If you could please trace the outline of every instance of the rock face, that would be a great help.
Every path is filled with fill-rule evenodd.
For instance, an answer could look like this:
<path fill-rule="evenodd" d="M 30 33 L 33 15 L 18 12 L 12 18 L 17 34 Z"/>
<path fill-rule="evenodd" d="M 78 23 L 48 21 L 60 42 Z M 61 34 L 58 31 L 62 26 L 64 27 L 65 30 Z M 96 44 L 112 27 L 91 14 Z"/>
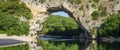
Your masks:
<path fill-rule="evenodd" d="M 76 4 L 76 3 L 69 0 L 22 0 L 20 1 L 26 4 L 26 5 L 31 11 L 33 15 L 33 17 L 30 21 L 30 32 L 28 33 L 33 34 L 38 32 L 36 31 L 40 31 L 42 28 L 42 22 L 44 22 L 46 17 L 48 17 L 48 13 L 47 15 L 48 11 L 50 14 L 51 12 L 64 11 L 69 14 L 69 15 L 75 19 L 75 20 L 79 25 L 85 32 L 85 34 L 88 34 L 92 36 L 92 38 L 96 38 L 97 34 L 97 30 L 107 17 L 105 16 L 108 16 L 118 12 L 119 10 L 120 12 L 120 0 L 114 0 L 116 1 L 108 0 L 101 0 L 97 2 L 97 1 L 81 0 L 82 1 L 78 4 Z M 106 8 L 106 11 L 108 15 L 103 16 L 99 16 L 98 18 L 99 19 L 93 20 L 91 15 L 92 13 L 92 12 L 96 11 L 101 12 L 102 7 Z"/>
<path fill-rule="evenodd" d="M 76 3 L 70 0 L 21 0 L 21 2 L 25 3 L 28 8 L 30 9 L 32 14 L 33 14 L 33 18 L 29 20 L 30 24 L 29 23 L 30 27 L 29 36 L 33 36 L 33 34 L 35 38 L 37 37 L 36 33 L 42 29 L 42 24 L 48 16 L 49 14 L 47 13 L 50 13 L 60 11 L 64 11 L 69 14 L 69 15 L 75 19 L 75 20 L 84 31 L 86 33 L 84 33 L 86 37 L 89 36 L 91 36 L 91 38 L 96 38 L 97 34 L 97 31 L 98 29 L 101 25 L 102 23 L 103 25 L 104 21 L 107 17 L 107 16 L 117 13 L 119 10 L 120 12 L 120 0 L 98 0 L 100 1 L 96 0 L 98 1 L 90 0 L 81 0 L 81 2 L 76 4 Z M 95 11 L 101 12 L 103 13 L 105 12 L 102 12 L 104 9 L 105 11 L 107 14 L 108 15 L 99 15 L 97 19 L 95 20 L 92 19 L 93 16 L 90 15 Z"/>

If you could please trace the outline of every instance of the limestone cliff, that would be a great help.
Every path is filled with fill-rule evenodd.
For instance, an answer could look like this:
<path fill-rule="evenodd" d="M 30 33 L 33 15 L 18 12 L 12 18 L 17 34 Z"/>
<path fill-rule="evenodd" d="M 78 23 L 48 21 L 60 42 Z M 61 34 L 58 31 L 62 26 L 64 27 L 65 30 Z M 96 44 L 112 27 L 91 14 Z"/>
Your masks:
<path fill-rule="evenodd" d="M 21 3 L 25 3 L 27 7 L 31 10 L 31 12 L 33 15 L 32 19 L 29 20 L 30 24 L 29 23 L 30 27 L 29 36 L 34 36 L 32 35 L 36 36 L 34 38 L 38 37 L 37 36 L 36 33 L 42 29 L 42 24 L 48 16 L 49 14 L 47 13 L 50 13 L 60 11 L 64 11 L 69 14 L 69 15 L 75 19 L 75 20 L 79 25 L 85 32 L 86 33 L 84 33 L 86 37 L 89 35 L 93 38 L 96 38 L 97 34 L 97 32 L 98 28 L 102 25 L 107 17 L 107 16 L 120 12 L 120 0 L 79 0 L 79 2 L 72 0 L 21 0 L 20 4 Z M 90 46 L 94 44 L 96 45 L 93 46 L 91 47 L 93 48 L 89 47 L 88 47 L 86 50 L 89 50 L 89 49 L 88 48 L 90 48 L 91 48 L 90 50 L 96 50 L 97 50 L 96 44 L 97 45 L 93 40 L 93 42 Z M 93 16 L 94 15 L 96 15 L 97 14 L 97 18 L 94 21 Z M 99 13 L 94 13 L 92 12 L 96 12 L 95 11 Z M 32 45 L 31 48 L 33 48 Z M 35 48 L 34 50 L 36 50 Z"/>
<path fill-rule="evenodd" d="M 97 34 L 97 30 L 101 25 L 102 23 L 103 25 L 104 21 L 107 17 L 107 16 L 117 13 L 119 10 L 120 12 L 120 0 L 97 0 L 98 1 L 94 0 L 80 0 L 80 2 L 78 3 L 75 2 L 70 0 L 22 0 L 20 1 L 26 4 L 26 5 L 31 11 L 33 15 L 33 17 L 30 21 L 30 32 L 28 33 L 33 34 L 37 33 L 38 30 L 39 32 L 42 28 L 42 22 L 46 21 L 45 20 L 45 18 L 47 18 L 49 14 L 47 14 L 48 12 L 51 13 L 51 12 L 64 11 L 69 14 L 69 15 L 75 19 L 75 20 L 79 25 L 85 32 L 85 34 L 90 33 L 88 34 L 92 36 L 92 38 L 96 38 Z M 90 15 L 95 11 L 102 12 L 104 9 L 107 14 L 105 15 L 98 15 L 97 19 L 95 20 L 92 19 L 93 16 Z"/>

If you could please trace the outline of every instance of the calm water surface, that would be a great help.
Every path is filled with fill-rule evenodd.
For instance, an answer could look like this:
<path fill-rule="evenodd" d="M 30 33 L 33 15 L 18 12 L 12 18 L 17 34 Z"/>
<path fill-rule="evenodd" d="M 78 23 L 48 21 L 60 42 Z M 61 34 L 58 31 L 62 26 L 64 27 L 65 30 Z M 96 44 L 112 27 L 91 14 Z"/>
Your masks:
<path fill-rule="evenodd" d="M 74 39 L 67 37 L 63 38 L 65 37 L 59 38 L 61 37 L 40 37 L 39 40 L 40 38 L 39 43 L 43 48 L 45 50 L 120 50 L 120 39 L 118 38 L 102 38 L 98 40 L 93 40 L 95 41 L 91 40 L 79 39 Z"/>
<path fill-rule="evenodd" d="M 120 50 L 120 38 L 112 38 L 114 37 L 108 38 L 103 38 L 95 40 L 91 40 L 81 39 L 75 39 L 71 37 L 65 36 L 64 37 L 58 36 L 47 36 L 43 37 L 39 37 L 38 41 L 38 45 L 42 46 L 43 50 Z M 6 45 L 10 45 L 24 42 L 22 41 L 10 39 L 0 39 L 0 46 Z"/>

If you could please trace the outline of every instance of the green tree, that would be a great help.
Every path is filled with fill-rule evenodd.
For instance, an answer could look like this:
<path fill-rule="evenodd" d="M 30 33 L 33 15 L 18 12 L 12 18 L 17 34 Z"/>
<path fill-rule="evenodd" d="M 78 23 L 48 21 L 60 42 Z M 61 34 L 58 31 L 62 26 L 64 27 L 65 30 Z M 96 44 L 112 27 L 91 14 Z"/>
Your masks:
<path fill-rule="evenodd" d="M 23 4 L 19 4 L 20 0 L 10 0 L 4 1 L 6 0 L 0 0 L 0 13 L 6 13 L 16 16 L 20 17 L 18 16 L 23 16 L 27 18 L 28 19 L 30 19 L 32 16 L 30 10 Z"/>
<path fill-rule="evenodd" d="M 119 37 L 120 36 L 119 32 L 120 34 L 120 28 L 119 30 L 120 26 L 120 14 L 118 12 L 118 14 L 110 16 L 101 27 L 98 32 L 99 35 L 104 36 L 115 36 Z"/>
<path fill-rule="evenodd" d="M 43 48 L 43 50 L 79 50 L 79 46 L 75 43 L 75 44 L 66 45 L 69 43 L 66 44 L 65 42 L 59 42 L 59 45 L 57 42 L 57 44 L 53 41 L 48 41 L 42 40 L 38 40 L 38 44 L 42 46 Z"/>
<path fill-rule="evenodd" d="M 81 34 L 79 33 L 82 32 L 81 29 L 80 30 L 77 24 L 74 20 L 73 18 L 65 17 L 53 15 L 50 15 L 47 19 L 43 24 L 43 26 L 44 26 L 42 31 L 38 32 L 41 34 L 45 34 L 58 35 L 72 35 L 70 36 L 75 35 Z"/>
<path fill-rule="evenodd" d="M 27 35 L 29 30 L 29 26 L 28 22 L 25 22 L 19 21 L 18 17 L 13 16 L 8 14 L 2 13 L 0 15 L 0 33 L 4 33 L 10 35 L 25 35 L 23 34 Z"/>

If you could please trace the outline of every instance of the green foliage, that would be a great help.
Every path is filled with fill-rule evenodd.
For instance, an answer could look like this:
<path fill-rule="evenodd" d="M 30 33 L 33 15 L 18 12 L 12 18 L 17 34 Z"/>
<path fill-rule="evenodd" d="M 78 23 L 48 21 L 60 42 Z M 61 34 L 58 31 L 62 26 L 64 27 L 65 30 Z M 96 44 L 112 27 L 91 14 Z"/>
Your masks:
<path fill-rule="evenodd" d="M 0 15 L 0 33 L 4 34 L 2 33 L 6 34 L 11 35 L 25 35 L 23 34 L 27 35 L 29 30 L 29 26 L 28 22 L 23 22 L 19 21 L 19 19 L 18 18 L 8 14 L 2 13 Z"/>
<path fill-rule="evenodd" d="M 102 10 L 100 13 L 100 16 L 106 16 L 107 15 L 107 11 L 106 10 Z"/>
<path fill-rule="evenodd" d="M 119 50 L 120 49 L 119 45 L 120 47 L 119 42 L 114 42 L 112 43 L 106 42 L 102 43 L 98 43 L 98 50 Z"/>
<path fill-rule="evenodd" d="M 6 30 L 4 31 L 8 30 L 11 26 L 13 26 L 17 25 L 18 19 L 12 16 L 13 15 L 4 14 L 0 14 L 0 30 Z"/>
<path fill-rule="evenodd" d="M 19 4 L 19 1 L 21 0 L 10 0 L 4 1 L 6 0 L 0 0 L 0 33 L 2 33 L 10 35 L 25 35 L 23 34 L 27 35 L 29 30 L 29 26 L 28 22 L 23 22 L 19 21 L 18 17 L 23 16 L 27 18 L 28 19 L 30 19 L 32 16 L 29 9 L 23 4 Z"/>
<path fill-rule="evenodd" d="M 67 0 L 73 3 L 79 4 L 80 2 L 81 4 L 81 0 Z"/>
<path fill-rule="evenodd" d="M 83 10 L 84 6 L 82 5 L 79 9 L 79 10 Z"/>
<path fill-rule="evenodd" d="M 41 3 L 43 3 L 47 0 L 40 0 Z"/>
<path fill-rule="evenodd" d="M 50 41 L 51 42 L 47 41 L 38 40 L 38 44 L 42 46 L 43 48 L 43 50 L 79 50 L 79 46 L 76 44 L 66 45 L 66 43 L 62 42 L 58 44 L 59 43 L 55 44 L 54 42 Z"/>
<path fill-rule="evenodd" d="M 102 6 L 101 4 L 98 9 L 99 11 L 104 10 L 108 9 L 107 8 Z"/>
<path fill-rule="evenodd" d="M 30 10 L 23 4 L 19 4 L 19 0 L 11 0 L 3 1 L 5 0 L 0 0 L 0 13 L 6 13 L 16 16 L 23 16 L 27 18 L 28 19 L 30 19 L 32 16 Z"/>
<path fill-rule="evenodd" d="M 96 4 L 94 3 L 92 3 L 92 7 L 96 7 Z"/>
<path fill-rule="evenodd" d="M 29 50 L 29 49 L 28 45 L 19 45 L 17 46 L 5 47 L 0 48 L 0 50 Z"/>
<path fill-rule="evenodd" d="M 113 0 L 108 0 L 111 1 L 115 1 Z"/>
<path fill-rule="evenodd" d="M 97 20 L 99 16 L 100 17 L 104 17 L 107 16 L 108 12 L 107 14 L 107 10 L 106 7 L 100 6 L 99 6 L 98 10 L 100 11 L 93 11 L 91 15 L 92 16 L 92 20 Z M 94 6 L 96 5 L 91 5 Z"/>
<path fill-rule="evenodd" d="M 81 28 L 80 30 L 77 24 L 74 20 L 74 19 L 66 17 L 57 16 L 53 15 L 49 16 L 45 22 L 43 23 L 43 27 L 44 26 L 42 31 L 38 33 L 42 34 L 46 34 L 57 35 L 73 35 L 74 34 L 75 35 L 80 34 L 81 30 Z"/>
<path fill-rule="evenodd" d="M 118 36 L 116 37 L 120 36 L 119 32 L 120 34 L 120 28 L 119 30 L 120 26 L 120 14 L 115 14 L 117 15 L 113 15 L 109 17 L 101 27 L 98 32 L 99 35 L 102 36 Z"/>
<path fill-rule="evenodd" d="M 100 16 L 106 16 L 107 14 L 107 8 L 102 6 L 101 7 L 100 5 L 98 10 L 100 11 Z"/>
<path fill-rule="evenodd" d="M 98 0 L 93 0 L 93 1 L 98 3 L 100 1 Z"/>
<path fill-rule="evenodd" d="M 97 20 L 99 16 L 99 12 L 97 11 L 93 11 L 91 15 L 92 16 L 92 20 Z"/>
<path fill-rule="evenodd" d="M 77 4 L 81 3 L 81 0 L 73 0 L 73 2 L 75 2 Z"/>
<path fill-rule="evenodd" d="M 101 45 L 99 45 L 98 49 L 101 50 L 106 50 L 105 47 L 104 47 Z"/>

